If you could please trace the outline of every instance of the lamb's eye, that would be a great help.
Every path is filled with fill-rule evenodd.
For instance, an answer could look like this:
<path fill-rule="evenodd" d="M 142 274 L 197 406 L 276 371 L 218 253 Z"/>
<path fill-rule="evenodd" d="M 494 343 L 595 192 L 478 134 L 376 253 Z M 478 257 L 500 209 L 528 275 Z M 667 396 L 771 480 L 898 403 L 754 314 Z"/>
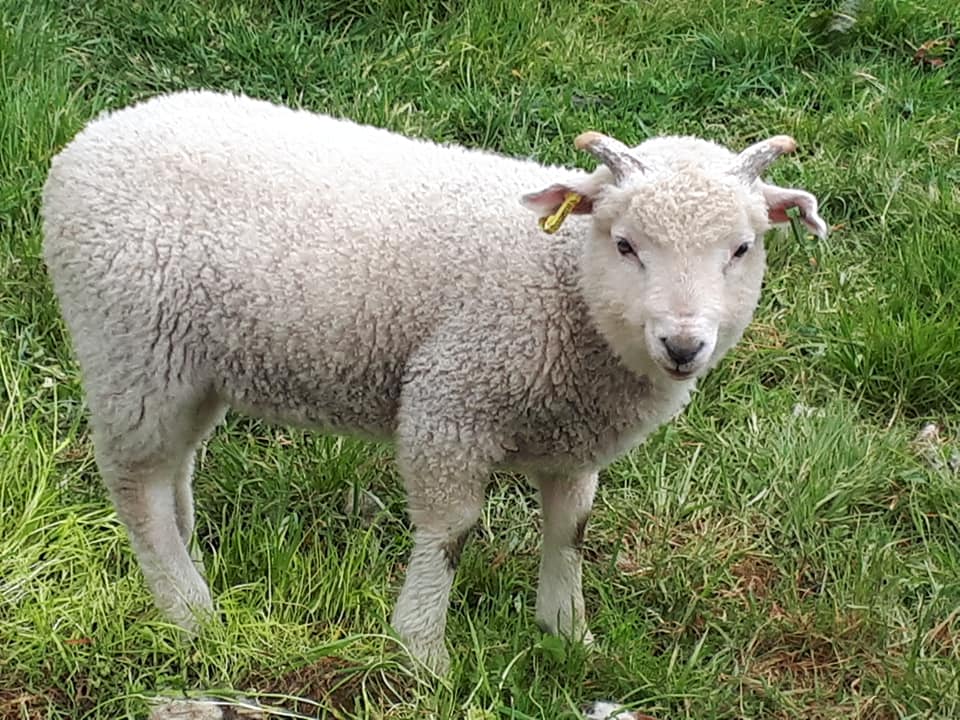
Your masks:
<path fill-rule="evenodd" d="M 742 243 L 736 250 L 733 255 L 734 258 L 741 258 L 749 251 L 750 247 L 750 243 Z"/>
<path fill-rule="evenodd" d="M 620 254 L 624 256 L 635 255 L 635 252 L 630 242 L 624 238 L 617 238 L 617 248 Z"/>

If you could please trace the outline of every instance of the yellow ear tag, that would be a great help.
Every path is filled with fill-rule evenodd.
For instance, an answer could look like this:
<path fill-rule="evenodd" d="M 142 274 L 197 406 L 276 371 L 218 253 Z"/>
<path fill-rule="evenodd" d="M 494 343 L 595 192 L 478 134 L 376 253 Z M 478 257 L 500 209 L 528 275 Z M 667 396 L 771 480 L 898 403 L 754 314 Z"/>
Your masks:
<path fill-rule="evenodd" d="M 563 202 L 554 214 L 539 218 L 539 225 L 546 233 L 551 234 L 555 233 L 561 226 L 564 221 L 582 199 L 582 195 L 575 193 L 567 193 Z"/>

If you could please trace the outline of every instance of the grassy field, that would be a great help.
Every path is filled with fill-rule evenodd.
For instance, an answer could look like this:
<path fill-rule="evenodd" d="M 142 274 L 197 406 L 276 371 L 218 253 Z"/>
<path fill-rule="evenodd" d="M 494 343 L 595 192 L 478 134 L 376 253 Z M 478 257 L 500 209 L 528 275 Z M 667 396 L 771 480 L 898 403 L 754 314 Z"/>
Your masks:
<path fill-rule="evenodd" d="M 659 720 L 960 718 L 960 474 L 928 456 L 949 457 L 960 429 L 960 55 L 953 46 L 960 20 L 957 0 L 874 0 L 845 33 L 826 31 L 828 3 L 797 0 L 456 0 L 442 1 L 0 0 L 0 718 L 145 718 L 149 696 L 204 692 L 253 696 L 315 716 L 412 718 L 574 718 L 583 701 L 614 698 Z M 187 645 L 156 614 L 92 462 L 77 374 L 40 257 L 38 199 L 50 157 L 98 111 L 183 86 L 230 89 L 421 135 L 550 161 L 590 166 L 571 138 L 592 127 L 634 143 L 656 133 L 693 133 L 739 147 L 768 134 L 790 133 L 801 150 L 774 168 L 772 178 L 814 191 L 833 230 L 828 241 L 775 237 L 762 306 L 742 345 L 705 381 L 687 413 L 605 473 L 586 544 L 585 593 L 597 646 L 588 652 L 542 636 L 532 620 L 539 537 L 535 496 L 512 477 L 497 481 L 480 530 L 467 547 L 454 591 L 448 636 L 455 665 L 447 682 L 426 682 L 407 674 L 386 625 L 410 544 L 401 490 L 387 449 L 275 427 L 233 416 L 209 444 L 196 476 L 199 542 L 225 621 Z M 384 501 L 371 520 L 343 507 L 343 488 L 370 488 Z M 927 421 L 938 423 L 942 442 L 921 454 L 910 440 Z"/>

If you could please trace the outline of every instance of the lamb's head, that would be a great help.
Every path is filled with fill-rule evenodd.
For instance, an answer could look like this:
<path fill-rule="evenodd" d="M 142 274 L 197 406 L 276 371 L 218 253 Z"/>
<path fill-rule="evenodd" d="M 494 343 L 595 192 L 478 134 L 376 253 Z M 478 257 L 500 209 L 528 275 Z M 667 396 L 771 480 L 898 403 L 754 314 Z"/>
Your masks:
<path fill-rule="evenodd" d="M 525 205 L 545 216 L 563 209 L 592 215 L 592 234 L 584 241 L 581 272 L 582 289 L 594 321 L 614 351 L 636 372 L 679 381 L 691 380 L 709 369 L 738 341 L 756 309 L 765 268 L 764 235 L 773 225 L 790 222 L 786 211 L 797 207 L 802 223 L 822 238 L 827 227 L 819 215 L 816 197 L 802 190 L 763 183 L 759 176 L 774 159 L 796 147 L 793 139 L 781 135 L 758 143 L 737 154 L 708 141 L 685 137 L 658 137 L 631 149 L 614 139 L 591 131 L 576 138 L 577 147 L 591 153 L 603 163 L 596 171 L 523 197 Z"/>

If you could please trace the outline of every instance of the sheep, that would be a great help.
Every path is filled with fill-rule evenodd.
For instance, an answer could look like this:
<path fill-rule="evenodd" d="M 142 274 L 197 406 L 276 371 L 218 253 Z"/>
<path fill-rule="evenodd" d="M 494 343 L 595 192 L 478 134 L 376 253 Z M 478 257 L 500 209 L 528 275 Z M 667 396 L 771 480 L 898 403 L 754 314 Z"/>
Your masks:
<path fill-rule="evenodd" d="M 96 462 L 158 609 L 187 632 L 196 632 L 213 607 L 210 591 L 188 549 L 195 524 L 191 480 L 195 452 L 230 409 L 270 421 L 393 444 L 415 541 L 390 624 L 414 658 L 441 674 L 450 668 L 445 633 L 450 589 L 466 537 L 480 515 L 492 471 L 523 473 L 540 493 L 543 537 L 535 615 L 544 631 L 587 642 L 580 550 L 600 471 L 685 407 L 698 379 L 738 341 L 755 312 L 765 268 L 764 235 L 796 208 L 804 225 L 821 238 L 827 231 L 812 193 L 765 183 L 759 176 L 777 157 L 796 148 L 789 136 L 774 136 L 735 153 L 711 141 L 685 136 L 655 137 L 633 148 L 593 130 L 576 137 L 575 146 L 600 161 L 592 173 L 402 136 L 383 129 L 237 95 L 198 90 L 165 94 L 97 117 L 53 158 L 43 193 L 44 258 L 81 374 Z"/>

